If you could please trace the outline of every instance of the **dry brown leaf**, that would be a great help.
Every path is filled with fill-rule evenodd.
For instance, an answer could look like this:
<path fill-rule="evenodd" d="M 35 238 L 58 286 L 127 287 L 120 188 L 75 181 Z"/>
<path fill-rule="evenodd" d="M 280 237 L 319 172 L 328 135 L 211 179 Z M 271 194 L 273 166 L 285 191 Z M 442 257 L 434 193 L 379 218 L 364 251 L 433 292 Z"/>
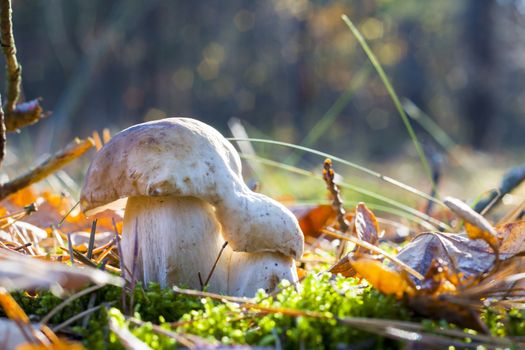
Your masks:
<path fill-rule="evenodd" d="M 369 210 L 363 202 L 357 204 L 355 214 L 355 230 L 358 238 L 371 244 L 377 245 L 379 240 L 379 226 L 376 218 L 372 211 Z M 359 246 L 356 250 L 356 254 L 365 254 L 369 253 L 369 250 Z"/>
<path fill-rule="evenodd" d="M 76 290 L 84 286 L 89 282 L 97 284 L 111 284 L 119 286 L 123 283 L 122 279 L 100 270 L 86 267 L 82 268 L 78 267 L 71 267 L 64 264 L 48 262 L 0 248 L 0 285 L 9 290 L 24 290 L 38 288 L 50 288 L 60 286 L 65 289 L 70 290 Z"/>
<path fill-rule="evenodd" d="M 336 217 L 336 213 L 331 205 L 319 205 L 317 206 L 303 206 L 292 208 L 292 212 L 294 213 L 298 220 L 302 231 L 305 237 L 320 237 L 320 230 L 332 222 Z"/>
<path fill-rule="evenodd" d="M 509 254 L 514 255 L 525 252 L 525 220 L 521 220 L 514 222 L 508 223 L 496 226 L 496 230 L 501 241 L 499 248 L 501 254 Z"/>
<path fill-rule="evenodd" d="M 354 277 L 356 273 L 356 271 L 353 267 L 349 257 L 350 257 L 350 254 L 341 259 L 333 266 L 328 270 L 333 274 L 340 274 L 345 277 Z"/>

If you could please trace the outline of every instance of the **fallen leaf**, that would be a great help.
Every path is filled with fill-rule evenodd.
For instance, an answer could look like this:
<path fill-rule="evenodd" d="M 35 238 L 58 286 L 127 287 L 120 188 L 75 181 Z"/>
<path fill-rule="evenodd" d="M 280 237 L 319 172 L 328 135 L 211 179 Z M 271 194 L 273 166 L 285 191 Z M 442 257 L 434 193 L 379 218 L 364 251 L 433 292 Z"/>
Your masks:
<path fill-rule="evenodd" d="M 292 212 L 294 213 L 298 220 L 302 231 L 305 237 L 318 237 L 322 234 L 319 231 L 333 221 L 336 217 L 336 213 L 331 205 L 319 205 L 317 206 L 303 206 L 292 208 Z"/>
<path fill-rule="evenodd" d="M 21 322 L 25 324 L 30 324 L 29 319 L 25 312 L 22 309 L 5 288 L 0 287 L 0 303 L 6 315 L 12 320 Z"/>
<path fill-rule="evenodd" d="M 372 211 L 369 210 L 363 202 L 357 204 L 355 212 L 355 230 L 358 238 L 371 244 L 377 245 L 379 240 L 379 226 L 376 218 Z M 355 254 L 366 254 L 370 251 L 362 247 L 357 247 Z"/>
<path fill-rule="evenodd" d="M 350 257 L 350 254 L 349 254 L 340 259 L 336 264 L 329 269 L 329 273 L 330 272 L 334 274 L 340 274 L 345 277 L 354 277 L 356 273 L 356 271 L 353 267 L 349 257 Z"/>
<path fill-rule="evenodd" d="M 64 264 L 48 262 L 21 254 L 12 252 L 6 249 L 0 248 L 0 285 L 8 290 L 22 290 L 40 288 L 51 288 L 59 286 L 64 289 L 71 290 L 75 290 L 84 286 L 89 282 L 102 285 L 105 284 L 122 285 L 123 280 L 106 272 L 97 269 L 86 267 L 72 267 Z"/>
<path fill-rule="evenodd" d="M 360 257 L 355 260 L 349 260 L 352 266 L 358 274 L 367 280 L 370 284 L 383 293 L 389 295 L 394 294 L 397 298 L 401 298 L 405 294 L 410 296 L 414 295 L 416 291 L 412 285 L 406 274 L 390 268 L 377 260 L 369 258 Z"/>
<path fill-rule="evenodd" d="M 525 252 L 525 220 L 522 220 L 514 222 L 508 223 L 496 226 L 495 228 L 500 238 L 501 242 L 499 247 L 500 253 L 514 255 L 519 254 Z"/>
<path fill-rule="evenodd" d="M 443 201 L 457 216 L 466 221 L 465 227 L 468 235 L 472 239 L 481 239 L 488 243 L 497 254 L 499 246 L 497 233 L 493 226 L 480 214 L 475 211 L 471 208 L 467 204 L 456 198 L 450 197 L 446 197 Z"/>

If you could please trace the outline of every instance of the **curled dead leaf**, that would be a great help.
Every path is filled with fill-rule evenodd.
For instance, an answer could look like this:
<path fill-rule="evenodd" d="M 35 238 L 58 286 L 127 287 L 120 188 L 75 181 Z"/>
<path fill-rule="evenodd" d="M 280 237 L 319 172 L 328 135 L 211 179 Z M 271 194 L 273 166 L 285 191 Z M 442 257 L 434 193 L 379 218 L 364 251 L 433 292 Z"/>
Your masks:
<path fill-rule="evenodd" d="M 363 202 L 357 204 L 355 212 L 355 230 L 358 238 L 371 244 L 377 245 L 379 241 L 379 227 L 377 219 L 372 211 L 369 210 Z M 356 254 L 365 254 L 370 253 L 370 251 L 362 247 L 358 247 L 356 250 Z"/>
<path fill-rule="evenodd" d="M 374 259 L 362 257 L 354 260 L 349 261 L 358 274 L 367 280 L 370 284 L 383 293 L 389 295 L 395 295 L 398 299 L 402 297 L 406 294 L 412 296 L 417 292 L 407 275 L 401 272 L 390 268 L 379 261 Z"/>

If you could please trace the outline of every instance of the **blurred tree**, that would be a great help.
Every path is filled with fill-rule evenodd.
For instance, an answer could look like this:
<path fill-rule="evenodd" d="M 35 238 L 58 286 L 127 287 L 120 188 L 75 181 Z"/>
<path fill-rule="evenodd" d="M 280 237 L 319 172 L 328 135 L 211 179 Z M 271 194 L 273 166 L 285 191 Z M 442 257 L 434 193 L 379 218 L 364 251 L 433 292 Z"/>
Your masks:
<path fill-rule="evenodd" d="M 494 47 L 494 20 L 496 1 L 488 0 L 481 1 L 477 0 L 468 0 L 465 12 L 465 29 L 464 40 L 466 51 L 468 83 L 465 88 L 463 107 L 463 112 L 468 122 L 470 144 L 477 148 L 486 147 L 495 140 L 489 133 L 493 125 L 493 121 L 498 112 L 494 90 L 495 86 L 494 82 L 496 75 L 496 55 L 497 51 Z"/>
<path fill-rule="evenodd" d="M 22 0 L 14 3 L 15 31 L 25 75 L 22 90 L 25 96 L 43 96 L 45 109 L 54 111 L 54 116 L 42 122 L 43 128 L 33 130 L 38 149 L 44 152 L 50 150 L 50 143 L 107 126 L 118 129 L 137 122 L 174 115 L 188 115 L 200 118 L 226 132 L 226 121 L 234 116 L 243 119 L 251 134 L 266 135 L 298 143 L 324 115 L 329 128 L 318 136 L 313 146 L 348 156 L 388 156 L 399 152 L 408 138 L 384 88 L 373 72 L 361 82 L 360 77 L 370 64 L 340 19 L 341 14 L 347 13 L 358 26 L 388 73 L 400 96 L 410 98 L 460 143 L 470 143 L 477 147 L 523 146 L 525 141 L 517 126 L 524 127 L 524 66 L 525 44 L 522 39 L 525 12 L 522 0 L 446 0 L 427 2 L 416 0 L 369 0 L 328 2 L 319 0 L 273 0 L 261 2 L 238 0 L 218 3 L 200 0 L 191 1 L 91 0 Z M 344 95 L 334 117 L 327 112 Z"/>

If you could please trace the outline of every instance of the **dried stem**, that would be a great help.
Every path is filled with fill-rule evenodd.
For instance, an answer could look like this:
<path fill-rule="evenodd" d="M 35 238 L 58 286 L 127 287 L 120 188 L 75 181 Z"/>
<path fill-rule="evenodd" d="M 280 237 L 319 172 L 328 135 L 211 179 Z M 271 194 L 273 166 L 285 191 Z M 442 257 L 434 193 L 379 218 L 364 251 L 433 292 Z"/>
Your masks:
<path fill-rule="evenodd" d="M 16 105 L 13 111 L 9 112 L 9 114 L 6 110 L 5 120 L 6 132 L 15 132 L 24 127 L 37 123 L 41 119 L 47 117 L 50 113 L 44 113 L 42 108 L 40 104 L 40 99 L 35 99 L 30 101 Z"/>
<path fill-rule="evenodd" d="M 380 248 L 373 245 L 356 237 L 350 236 L 345 236 L 335 230 L 331 229 L 323 229 L 322 232 L 330 236 L 343 240 L 349 241 L 364 248 L 374 252 L 382 255 L 386 258 L 390 260 L 402 269 L 409 273 L 413 276 L 420 280 L 424 280 L 424 276 L 420 273 L 409 266 L 400 260 L 396 257 Z"/>
<path fill-rule="evenodd" d="M 7 90 L 6 94 L 5 113 L 0 113 L 0 161 L 3 159 L 5 142 L 5 131 L 12 132 L 28 125 L 34 124 L 47 115 L 40 105 L 40 100 L 36 99 L 25 103 L 17 104 L 20 97 L 22 74 L 22 68 L 16 57 L 17 51 L 13 33 L 11 0 L 0 0 L 0 40 L 6 61 Z"/>
<path fill-rule="evenodd" d="M 5 109 L 7 115 L 14 111 L 20 94 L 21 76 L 21 67 L 16 56 L 16 49 L 12 25 L 12 15 L 11 0 L 1 0 L 0 7 L 0 23 L 1 29 L 0 38 L 4 54 L 6 59 L 7 91 Z"/>
<path fill-rule="evenodd" d="M 202 289 L 207 286 L 212 276 L 220 258 L 224 250 L 228 244 L 227 240 L 223 245 L 208 275 L 203 285 L 203 287 Z"/>
<path fill-rule="evenodd" d="M 332 166 L 332 161 L 329 159 L 325 159 L 323 166 L 323 178 L 332 196 L 332 205 L 337 215 L 337 220 L 339 224 L 339 228 L 341 232 L 345 233 L 349 230 L 350 226 L 348 222 L 345 218 L 346 212 L 343 206 L 343 204 L 338 186 L 334 182 L 335 173 Z M 341 241 L 338 251 L 337 256 L 337 260 L 341 259 L 342 256 L 346 247 L 346 241 Z"/>
<path fill-rule="evenodd" d="M 6 143 L 6 132 L 5 117 L 3 109 L 1 105 L 1 97 L 0 100 L 0 167 L 5 157 Z"/>
<path fill-rule="evenodd" d="M 89 138 L 85 140 L 75 139 L 63 149 L 45 160 L 40 164 L 31 170 L 9 182 L 0 185 L 0 200 L 30 185 L 43 179 L 56 171 L 71 161 L 79 157 L 89 150 L 94 144 L 92 140 Z"/>
<path fill-rule="evenodd" d="M 40 321 L 41 325 L 46 325 L 52 318 L 54 316 L 59 312 L 65 307 L 75 300 L 83 296 L 91 293 L 103 287 L 103 285 L 94 285 L 76 293 L 72 295 L 58 305 L 54 308 Z"/>

